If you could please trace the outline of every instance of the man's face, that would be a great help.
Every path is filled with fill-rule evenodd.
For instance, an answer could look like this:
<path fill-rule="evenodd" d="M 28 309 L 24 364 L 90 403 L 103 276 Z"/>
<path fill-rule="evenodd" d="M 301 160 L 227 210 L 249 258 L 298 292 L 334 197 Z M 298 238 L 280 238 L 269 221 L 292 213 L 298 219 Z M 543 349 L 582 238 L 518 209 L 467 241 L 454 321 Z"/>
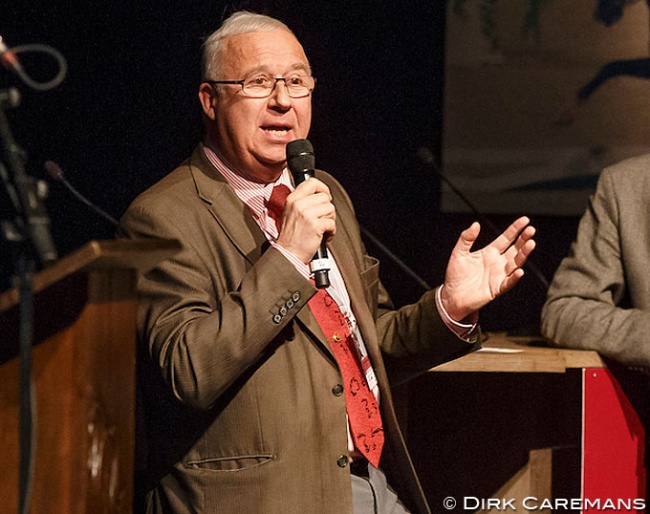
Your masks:
<path fill-rule="evenodd" d="M 252 98 L 244 96 L 239 85 L 220 86 L 219 95 L 215 94 L 214 87 L 202 83 L 199 94 L 208 122 L 208 133 L 226 161 L 238 171 L 251 179 L 266 183 L 276 180 L 285 165 L 286 157 L 286 144 L 295 139 L 306 138 L 311 124 L 311 95 L 301 98 L 291 98 L 280 80 L 269 98 Z M 222 57 L 222 77 L 209 77 L 221 80 L 235 80 L 248 79 L 260 73 L 272 77 L 286 77 L 294 73 L 309 74 L 309 65 L 302 46 L 292 34 L 284 30 L 275 30 L 270 32 L 253 32 L 232 36 L 226 40 Z"/>

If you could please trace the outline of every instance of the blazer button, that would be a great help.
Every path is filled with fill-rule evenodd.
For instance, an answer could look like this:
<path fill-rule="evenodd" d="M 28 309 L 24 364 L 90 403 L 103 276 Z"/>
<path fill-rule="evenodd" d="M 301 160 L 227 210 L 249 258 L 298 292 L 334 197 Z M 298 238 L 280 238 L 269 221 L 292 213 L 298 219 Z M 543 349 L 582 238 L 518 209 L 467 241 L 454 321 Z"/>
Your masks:
<path fill-rule="evenodd" d="M 349 460 L 347 456 L 343 455 L 342 455 L 338 458 L 337 463 L 337 464 L 340 468 L 344 468 L 347 467 Z"/>
<path fill-rule="evenodd" d="M 338 397 L 342 395 L 344 391 L 344 390 L 343 386 L 340 384 L 336 384 L 336 385 L 332 387 L 332 393 L 336 396 Z"/>

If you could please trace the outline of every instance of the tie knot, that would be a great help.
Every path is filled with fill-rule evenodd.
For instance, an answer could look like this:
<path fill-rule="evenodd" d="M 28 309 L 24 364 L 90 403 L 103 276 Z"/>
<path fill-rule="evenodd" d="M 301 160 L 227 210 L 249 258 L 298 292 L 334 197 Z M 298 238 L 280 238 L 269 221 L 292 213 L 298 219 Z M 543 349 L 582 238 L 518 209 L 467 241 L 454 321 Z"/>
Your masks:
<path fill-rule="evenodd" d="M 282 216 L 287 197 L 291 191 L 286 185 L 280 184 L 273 188 L 271 195 L 266 205 L 269 215 L 274 220 L 279 233 L 282 217 Z"/>

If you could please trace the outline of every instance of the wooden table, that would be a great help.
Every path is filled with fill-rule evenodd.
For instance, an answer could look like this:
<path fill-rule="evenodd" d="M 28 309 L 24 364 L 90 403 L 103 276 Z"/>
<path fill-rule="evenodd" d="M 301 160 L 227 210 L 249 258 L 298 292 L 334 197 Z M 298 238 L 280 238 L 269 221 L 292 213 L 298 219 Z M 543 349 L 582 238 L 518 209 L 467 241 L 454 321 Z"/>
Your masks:
<path fill-rule="evenodd" d="M 410 383 L 406 391 L 397 391 L 398 401 L 403 407 L 399 412 L 414 462 L 433 512 L 448 512 L 445 503 L 451 497 L 457 503 L 452 512 L 494 512 L 535 510 L 542 512 L 561 511 L 564 502 L 600 501 L 590 512 L 611 511 L 611 504 L 604 504 L 607 499 L 645 502 L 645 430 L 628 394 L 649 397 L 646 376 L 611 365 L 594 352 L 543 346 L 546 341 L 530 338 L 512 338 L 503 333 L 488 333 L 481 350 L 435 368 Z"/>

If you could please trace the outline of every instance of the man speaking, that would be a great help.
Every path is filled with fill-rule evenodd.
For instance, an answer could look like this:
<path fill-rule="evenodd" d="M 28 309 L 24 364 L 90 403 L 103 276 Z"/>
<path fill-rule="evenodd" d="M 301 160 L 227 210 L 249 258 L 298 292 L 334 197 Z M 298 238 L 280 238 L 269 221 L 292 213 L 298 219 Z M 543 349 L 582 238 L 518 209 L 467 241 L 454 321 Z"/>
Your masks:
<path fill-rule="evenodd" d="M 139 315 L 139 379 L 147 447 L 146 469 L 139 483 L 149 513 L 337 514 L 429 512 L 396 421 L 389 386 L 474 349 L 478 338 L 477 310 L 516 284 L 523 274 L 522 266 L 534 247 L 534 231 L 524 216 L 513 223 L 502 235 L 481 251 L 470 252 L 480 230 L 477 222 L 462 233 L 452 253 L 443 285 L 425 294 L 417 303 L 395 310 L 378 277 L 378 262 L 366 254 L 349 197 L 336 180 L 322 171 L 296 186 L 286 165 L 287 143 L 308 137 L 311 121 L 311 102 L 316 83 L 301 44 L 283 23 L 265 16 L 238 11 L 205 41 L 199 98 L 204 113 L 206 136 L 186 161 L 135 200 L 121 220 L 121 236 L 132 238 L 163 238 L 180 240 L 183 250 L 138 280 L 142 299 Z M 316 288 L 309 265 L 325 237 L 327 243 L 329 287 Z"/>

